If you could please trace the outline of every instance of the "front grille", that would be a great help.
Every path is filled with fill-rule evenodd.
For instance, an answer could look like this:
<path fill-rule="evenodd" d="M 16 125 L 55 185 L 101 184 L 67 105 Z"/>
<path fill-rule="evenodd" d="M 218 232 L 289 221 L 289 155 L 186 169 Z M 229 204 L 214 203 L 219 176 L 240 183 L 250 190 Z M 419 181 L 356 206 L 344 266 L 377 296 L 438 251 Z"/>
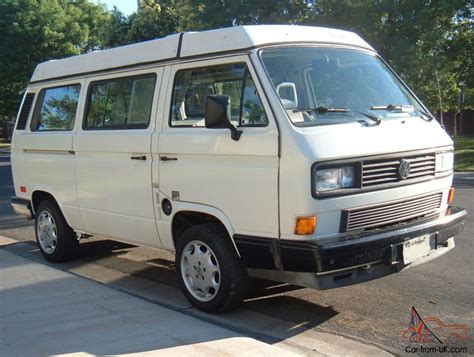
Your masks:
<path fill-rule="evenodd" d="M 412 220 L 427 217 L 436 213 L 441 206 L 442 198 L 442 192 L 439 193 L 401 200 L 391 202 L 382 204 L 347 210 L 344 210 L 342 215 L 341 230 L 343 232 L 356 229 L 363 229 L 368 230 L 381 227 L 400 223 L 404 223 Z"/>
<path fill-rule="evenodd" d="M 401 158 L 364 160 L 362 163 L 362 188 L 376 185 L 393 183 L 401 181 L 408 181 L 414 179 L 420 179 L 434 177 L 435 173 L 435 153 Z M 399 169 L 402 159 L 409 161 L 411 168 L 409 176 L 403 180 L 399 174 Z"/>

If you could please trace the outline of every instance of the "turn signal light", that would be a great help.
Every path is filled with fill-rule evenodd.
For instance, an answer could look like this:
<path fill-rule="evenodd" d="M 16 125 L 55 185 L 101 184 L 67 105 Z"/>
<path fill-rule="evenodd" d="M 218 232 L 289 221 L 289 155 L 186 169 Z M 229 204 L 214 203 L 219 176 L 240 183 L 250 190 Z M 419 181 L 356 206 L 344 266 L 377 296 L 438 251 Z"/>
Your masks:
<path fill-rule="evenodd" d="M 313 235 L 316 229 L 316 225 L 317 221 L 316 216 L 310 216 L 306 217 L 299 217 L 296 219 L 295 232 L 296 235 Z"/>
<path fill-rule="evenodd" d="M 451 187 L 448 194 L 448 199 L 447 201 L 448 205 L 451 205 L 454 199 L 455 190 L 454 187 Z"/>

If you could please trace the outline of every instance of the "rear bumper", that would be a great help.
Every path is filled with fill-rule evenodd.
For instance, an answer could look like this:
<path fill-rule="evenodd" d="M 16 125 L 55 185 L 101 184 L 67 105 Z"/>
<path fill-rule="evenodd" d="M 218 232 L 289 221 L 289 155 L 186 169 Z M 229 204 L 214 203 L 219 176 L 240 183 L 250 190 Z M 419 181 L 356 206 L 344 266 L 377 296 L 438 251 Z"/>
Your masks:
<path fill-rule="evenodd" d="M 12 197 L 10 201 L 10 204 L 12 208 L 16 214 L 21 215 L 29 219 L 31 219 L 34 217 L 32 211 L 31 205 L 31 201 L 29 200 L 17 197 Z"/>
<path fill-rule="evenodd" d="M 284 240 L 280 240 L 280 254 L 282 270 L 258 269 L 249 269 L 249 274 L 255 277 L 287 282 L 319 289 L 326 289 L 350 285 L 378 278 L 426 262 L 446 253 L 455 247 L 453 237 L 462 232 L 465 221 L 466 210 L 458 208 L 449 208 L 444 216 L 435 220 L 421 222 L 396 228 L 351 235 L 343 235 L 323 241 L 309 242 L 299 242 Z M 403 245 L 406 240 L 428 235 L 431 251 L 423 256 L 408 264 L 404 264 Z"/>

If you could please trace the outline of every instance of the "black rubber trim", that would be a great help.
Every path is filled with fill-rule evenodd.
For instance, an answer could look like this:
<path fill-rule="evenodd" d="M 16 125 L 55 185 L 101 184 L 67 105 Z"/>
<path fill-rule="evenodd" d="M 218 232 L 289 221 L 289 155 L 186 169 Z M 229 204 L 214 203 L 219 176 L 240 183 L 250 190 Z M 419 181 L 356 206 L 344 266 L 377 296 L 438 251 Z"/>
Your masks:
<path fill-rule="evenodd" d="M 280 240 L 280 246 L 284 271 L 313 272 L 327 272 L 366 264 L 376 261 L 382 261 L 389 264 L 393 261 L 393 247 L 401 244 L 406 240 L 428 234 L 432 235 L 436 246 L 462 232 L 465 221 L 466 210 L 459 208 L 449 208 L 445 216 L 438 219 L 425 220 L 392 228 L 359 234 L 341 235 L 333 239 L 324 241 L 299 242 L 294 240 Z"/>
<path fill-rule="evenodd" d="M 30 205 L 30 200 L 21 198 L 14 196 L 15 197 L 11 197 L 10 202 L 15 204 L 22 205 L 29 207 Z"/>
<path fill-rule="evenodd" d="M 181 56 L 182 45 L 183 37 L 185 33 L 184 32 L 179 34 L 178 44 L 176 58 L 180 58 Z"/>
<path fill-rule="evenodd" d="M 275 250 L 275 243 L 278 243 L 278 239 L 272 238 L 256 237 L 236 234 L 233 238 L 242 260 L 247 268 L 268 269 L 276 269 L 274 255 L 274 253 L 278 254 Z"/>
<path fill-rule="evenodd" d="M 23 102 L 18 119 L 16 127 L 16 130 L 23 130 L 27 127 L 26 126 L 31 110 L 35 95 L 34 93 L 27 93 Z"/>
<path fill-rule="evenodd" d="M 29 212 L 29 216 L 26 218 L 33 218 L 34 216 L 32 205 L 31 201 L 27 199 L 21 198 L 14 196 L 15 197 L 11 197 L 10 202 L 11 205 L 17 205 L 24 206 Z"/>

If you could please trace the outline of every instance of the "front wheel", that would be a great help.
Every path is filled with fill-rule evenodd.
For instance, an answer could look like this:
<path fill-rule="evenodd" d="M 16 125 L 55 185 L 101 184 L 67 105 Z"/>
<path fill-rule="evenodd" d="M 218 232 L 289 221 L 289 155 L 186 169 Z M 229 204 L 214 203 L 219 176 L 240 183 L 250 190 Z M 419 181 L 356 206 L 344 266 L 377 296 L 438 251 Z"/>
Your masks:
<path fill-rule="evenodd" d="M 195 306 L 201 310 L 212 313 L 220 313 L 234 309 L 241 304 L 246 295 L 248 282 L 246 271 L 231 242 L 225 229 L 221 225 L 211 223 L 190 227 L 177 241 L 176 264 L 179 282 L 188 300 Z"/>
<path fill-rule="evenodd" d="M 35 213 L 35 227 L 36 239 L 40 250 L 44 257 L 50 261 L 56 262 L 60 262 L 68 260 L 74 257 L 77 252 L 79 243 L 74 232 L 67 223 L 61 211 L 55 202 L 51 200 L 45 200 L 40 203 Z"/>

